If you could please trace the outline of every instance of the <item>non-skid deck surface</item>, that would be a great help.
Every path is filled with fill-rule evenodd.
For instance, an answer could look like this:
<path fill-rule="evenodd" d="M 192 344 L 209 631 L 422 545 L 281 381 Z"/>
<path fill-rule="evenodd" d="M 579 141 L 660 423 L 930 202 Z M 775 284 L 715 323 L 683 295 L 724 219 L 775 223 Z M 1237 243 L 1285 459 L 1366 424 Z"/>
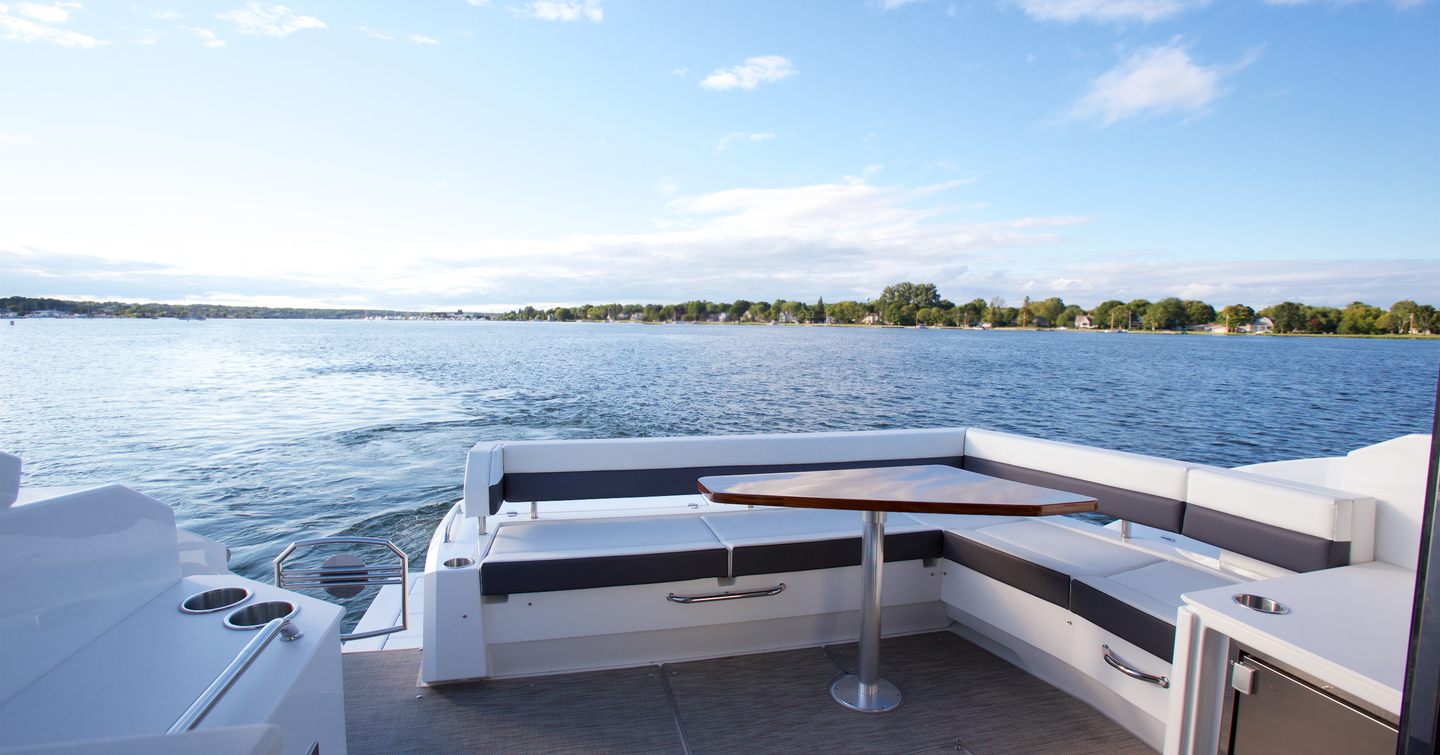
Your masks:
<path fill-rule="evenodd" d="M 1149 748 L 1095 710 L 953 634 L 941 632 L 882 641 L 882 676 L 900 687 L 905 703 L 891 714 L 869 715 L 848 711 L 829 699 L 828 683 L 854 663 L 854 644 L 630 669 L 416 688 L 420 651 L 402 650 L 344 655 L 348 739 L 351 753 L 490 751 L 525 752 L 789 752 L 811 750 L 841 752 L 1098 753 L 1151 753 Z"/>

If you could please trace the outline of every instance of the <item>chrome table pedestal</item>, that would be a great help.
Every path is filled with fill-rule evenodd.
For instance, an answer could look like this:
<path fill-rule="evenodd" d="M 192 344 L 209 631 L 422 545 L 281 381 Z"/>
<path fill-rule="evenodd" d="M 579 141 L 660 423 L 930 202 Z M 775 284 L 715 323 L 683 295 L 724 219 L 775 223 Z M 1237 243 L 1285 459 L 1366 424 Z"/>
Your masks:
<path fill-rule="evenodd" d="M 858 674 L 848 674 L 835 681 L 830 688 L 832 698 L 847 708 L 864 713 L 882 713 L 892 711 L 900 705 L 903 696 L 896 686 L 879 677 L 879 644 L 881 632 L 882 592 L 882 572 L 884 561 L 884 536 L 885 512 L 865 511 L 863 515 L 861 620 L 858 653 Z"/>

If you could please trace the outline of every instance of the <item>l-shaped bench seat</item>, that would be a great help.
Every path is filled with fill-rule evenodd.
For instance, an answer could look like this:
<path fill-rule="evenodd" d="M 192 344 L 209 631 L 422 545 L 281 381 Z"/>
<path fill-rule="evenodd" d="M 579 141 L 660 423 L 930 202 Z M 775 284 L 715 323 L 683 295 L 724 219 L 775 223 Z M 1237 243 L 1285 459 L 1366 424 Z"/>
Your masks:
<path fill-rule="evenodd" d="M 1371 499 L 1248 473 L 972 428 L 854 433 L 479 444 L 468 458 L 464 510 L 467 517 L 492 515 L 507 501 L 546 501 L 569 509 L 586 500 L 692 494 L 697 477 L 712 474 L 937 463 L 1097 498 L 1099 512 L 1132 523 L 1137 536 L 1123 539 L 1119 530 L 1065 517 L 1030 518 L 891 514 L 887 523 L 886 560 L 941 559 L 947 574 L 1003 586 L 1007 600 L 1033 600 L 1056 607 L 1072 622 L 1079 618 L 1149 654 L 1167 670 L 1173 654 L 1175 616 L 1184 592 L 1373 560 L 1374 503 Z M 484 595 L 579 589 L 799 571 L 859 565 L 859 518 L 854 512 L 709 506 L 671 515 L 585 520 L 500 520 L 480 567 Z M 1023 636 L 1024 612 L 991 611 L 946 588 L 946 604 Z M 1045 651 L 1064 657 L 1059 641 Z"/>

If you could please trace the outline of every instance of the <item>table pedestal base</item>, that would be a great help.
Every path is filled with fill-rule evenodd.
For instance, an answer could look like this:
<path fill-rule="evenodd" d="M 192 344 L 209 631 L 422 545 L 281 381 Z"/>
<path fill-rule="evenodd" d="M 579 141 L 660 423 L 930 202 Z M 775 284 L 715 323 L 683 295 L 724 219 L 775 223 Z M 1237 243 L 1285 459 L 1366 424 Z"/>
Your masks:
<path fill-rule="evenodd" d="M 882 713 L 892 711 L 901 704 L 901 694 L 896 686 L 882 679 L 876 682 L 869 694 L 862 694 L 862 687 L 858 675 L 848 674 L 834 681 L 830 688 L 830 694 L 834 700 L 849 709 L 866 713 Z"/>

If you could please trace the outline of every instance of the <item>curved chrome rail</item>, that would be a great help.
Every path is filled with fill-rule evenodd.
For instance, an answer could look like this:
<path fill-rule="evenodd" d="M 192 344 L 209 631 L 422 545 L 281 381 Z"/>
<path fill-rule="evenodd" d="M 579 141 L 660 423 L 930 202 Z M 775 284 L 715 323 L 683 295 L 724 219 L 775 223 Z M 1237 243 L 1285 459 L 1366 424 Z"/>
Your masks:
<path fill-rule="evenodd" d="M 277 618 L 267 623 L 231 662 L 170 727 L 166 734 L 177 734 L 195 729 L 278 634 L 286 642 L 297 640 L 304 635 L 289 619 Z"/>
<path fill-rule="evenodd" d="M 1107 645 L 1102 645 L 1105 663 L 1128 677 L 1164 688 L 1169 688 L 1169 677 L 1149 674 L 1132 667 L 1124 661 Z"/>

